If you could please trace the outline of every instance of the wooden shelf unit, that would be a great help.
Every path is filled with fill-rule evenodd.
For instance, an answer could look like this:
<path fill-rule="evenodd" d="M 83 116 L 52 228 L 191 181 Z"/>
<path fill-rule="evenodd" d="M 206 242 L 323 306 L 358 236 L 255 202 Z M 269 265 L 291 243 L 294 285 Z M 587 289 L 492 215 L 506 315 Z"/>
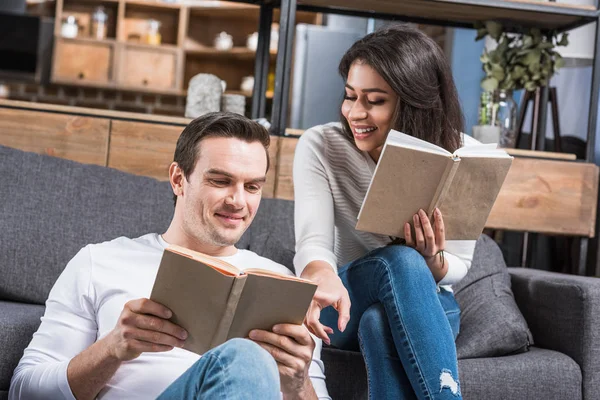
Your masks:
<path fill-rule="evenodd" d="M 214 2 L 190 5 L 149 0 L 56 0 L 55 45 L 53 61 L 52 82 L 57 84 L 185 96 L 189 79 L 199 73 L 212 73 L 227 82 L 227 93 L 249 94 L 240 90 L 242 78 L 254 74 L 255 51 L 246 48 L 246 41 L 249 35 L 257 31 L 260 8 L 254 5 L 231 2 L 221 2 L 216 6 Z M 91 36 L 92 15 L 97 6 L 103 6 L 108 15 L 107 38 L 99 41 Z M 160 45 L 151 45 L 143 42 L 148 19 L 154 19 L 161 22 L 160 32 L 162 40 Z M 75 15 L 80 26 L 80 35 L 76 38 L 65 38 L 61 36 L 61 25 L 68 15 Z M 226 32 L 233 37 L 234 48 L 226 51 L 217 50 L 213 45 L 214 38 L 221 32 Z M 296 23 L 321 24 L 321 15 L 310 12 L 300 12 Z M 271 51 L 271 62 L 273 71 L 277 52 Z M 273 19 L 278 22 L 278 11 Z"/>

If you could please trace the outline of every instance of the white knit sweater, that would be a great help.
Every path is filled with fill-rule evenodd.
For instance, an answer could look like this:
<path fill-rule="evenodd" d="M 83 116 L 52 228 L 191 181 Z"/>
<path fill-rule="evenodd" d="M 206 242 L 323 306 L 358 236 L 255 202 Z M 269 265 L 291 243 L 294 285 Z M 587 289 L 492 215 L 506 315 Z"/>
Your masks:
<path fill-rule="evenodd" d="M 368 153 L 359 150 L 343 136 L 340 123 L 331 123 L 312 128 L 304 133 L 299 140 L 295 151 L 293 173 L 295 204 L 295 220 L 296 252 L 294 263 L 297 274 L 301 274 L 306 265 L 312 261 L 319 260 L 329 263 L 334 269 L 361 257 L 371 250 L 384 246 L 390 242 L 390 237 L 356 230 L 355 227 L 360 209 L 376 166 Z M 465 276 L 471 264 L 475 246 L 475 240 L 446 240 L 445 256 L 448 262 L 448 273 L 438 284 L 449 285 L 456 283 Z M 469 144 L 478 142 L 464 134 L 464 142 Z"/>

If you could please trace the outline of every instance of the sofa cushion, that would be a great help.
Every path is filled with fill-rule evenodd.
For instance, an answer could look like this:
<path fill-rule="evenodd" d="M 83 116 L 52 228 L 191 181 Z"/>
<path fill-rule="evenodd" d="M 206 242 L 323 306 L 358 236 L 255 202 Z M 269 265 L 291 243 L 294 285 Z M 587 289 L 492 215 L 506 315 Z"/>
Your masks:
<path fill-rule="evenodd" d="M 549 400 L 582 399 L 582 373 L 578 364 L 564 353 L 532 347 L 528 352 L 509 356 L 459 360 L 459 376 L 463 397 L 469 399 L 501 400 L 510 399 L 540 399 Z"/>
<path fill-rule="evenodd" d="M 477 242 L 473 262 L 468 274 L 457 284 L 453 286 L 456 299 L 461 309 L 461 319 L 460 332 L 456 341 L 458 358 L 491 357 L 526 351 L 529 345 L 533 343 L 532 336 L 525 320 L 515 302 L 511 288 L 511 280 L 501 252 L 495 241 L 483 234 Z"/>
<path fill-rule="evenodd" d="M 37 329 L 40 323 L 40 319 L 44 312 L 44 307 L 39 305 L 34 305 L 10 302 L 0 301 L 0 349 L 2 349 L 0 360 L 0 390 L 8 390 L 13 372 L 23 354 L 24 350 L 31 340 L 33 334 Z"/>
<path fill-rule="evenodd" d="M 120 236 L 137 237 L 150 232 L 165 232 L 173 213 L 172 192 L 169 183 L 94 165 L 88 165 L 48 156 L 35 154 L 0 146 L 0 186 L 5 194 L 0 203 L 0 277 L 0 299 L 11 300 L 43 304 L 53 284 L 69 260 L 86 244 L 106 241 Z"/>

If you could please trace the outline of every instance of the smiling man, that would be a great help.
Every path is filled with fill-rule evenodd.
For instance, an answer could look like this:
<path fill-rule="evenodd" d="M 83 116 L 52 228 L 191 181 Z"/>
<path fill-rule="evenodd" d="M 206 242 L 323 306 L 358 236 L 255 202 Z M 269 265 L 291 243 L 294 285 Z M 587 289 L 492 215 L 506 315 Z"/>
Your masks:
<path fill-rule="evenodd" d="M 249 339 L 233 339 L 201 356 L 182 349 L 188 332 L 169 321 L 171 310 L 149 299 L 163 251 L 171 243 L 221 258 L 241 269 L 260 268 L 292 274 L 287 268 L 247 250 L 236 249 L 234 245 L 250 225 L 258 208 L 269 162 L 268 158 L 269 134 L 262 126 L 239 115 L 227 113 L 211 113 L 193 120 L 184 130 L 179 138 L 169 176 L 175 199 L 174 215 L 168 230 L 164 234 L 152 233 L 133 239 L 121 237 L 108 242 L 86 246 L 70 261 L 50 292 L 42 322 L 15 371 L 9 394 L 10 399 L 93 399 L 211 399 L 215 398 L 248 399 L 329 399 L 320 356 L 321 342 L 310 335 L 304 326 L 286 324 L 276 325 L 272 331 L 252 331 Z"/>

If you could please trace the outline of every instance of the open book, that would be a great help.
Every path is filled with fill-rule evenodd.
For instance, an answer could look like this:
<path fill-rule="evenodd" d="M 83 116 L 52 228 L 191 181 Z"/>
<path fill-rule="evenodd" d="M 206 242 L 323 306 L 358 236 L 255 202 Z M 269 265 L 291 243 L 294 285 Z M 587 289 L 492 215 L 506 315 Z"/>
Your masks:
<path fill-rule="evenodd" d="M 395 237 L 404 238 L 404 224 L 409 221 L 412 227 L 412 218 L 421 208 L 427 213 L 431 220 L 436 206 L 442 212 L 447 240 L 476 240 L 482 232 L 487 219 L 512 163 L 513 158 L 494 144 L 482 144 L 468 145 L 456 150 L 453 154 L 438 146 L 423 140 L 392 130 L 388 136 L 359 214 L 356 229 Z"/>
<path fill-rule="evenodd" d="M 255 329 L 271 330 L 274 325 L 280 323 L 302 324 L 304 318 L 317 286 L 308 280 L 261 269 L 249 269 L 242 271 L 225 261 L 172 244 L 164 252 L 150 299 L 160 303 L 172 310 L 173 314 L 171 321 L 181 326 L 188 331 L 188 336 L 183 347 L 200 355 L 232 338 L 247 337 L 250 330 Z"/>

